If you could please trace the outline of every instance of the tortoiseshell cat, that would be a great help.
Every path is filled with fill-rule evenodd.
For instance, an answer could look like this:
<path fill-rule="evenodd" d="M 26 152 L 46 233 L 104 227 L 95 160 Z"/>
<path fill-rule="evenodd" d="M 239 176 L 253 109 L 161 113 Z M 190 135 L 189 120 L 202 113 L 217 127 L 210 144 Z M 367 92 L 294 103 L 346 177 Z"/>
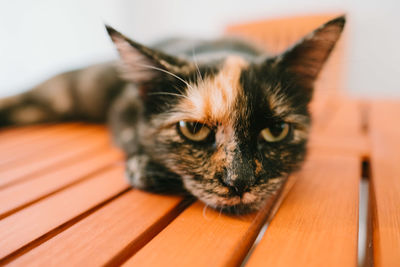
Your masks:
<path fill-rule="evenodd" d="M 226 39 L 210 42 L 185 43 L 181 40 L 169 40 L 154 47 L 149 48 L 130 40 L 110 27 L 106 29 L 118 49 L 123 62 L 121 78 L 114 63 L 108 63 L 62 74 L 48 80 L 31 91 L 12 97 L 0 100 L 0 123 L 4 125 L 73 120 L 108 121 L 115 140 L 126 153 L 126 170 L 128 179 L 134 187 L 159 192 L 188 192 L 212 207 L 227 211 L 243 213 L 259 209 L 264 201 L 284 183 L 288 174 L 299 167 L 304 157 L 310 122 L 310 117 L 307 106 L 312 97 L 313 83 L 338 39 L 345 24 L 345 17 L 338 17 L 317 29 L 281 55 L 269 57 L 248 43 Z"/>

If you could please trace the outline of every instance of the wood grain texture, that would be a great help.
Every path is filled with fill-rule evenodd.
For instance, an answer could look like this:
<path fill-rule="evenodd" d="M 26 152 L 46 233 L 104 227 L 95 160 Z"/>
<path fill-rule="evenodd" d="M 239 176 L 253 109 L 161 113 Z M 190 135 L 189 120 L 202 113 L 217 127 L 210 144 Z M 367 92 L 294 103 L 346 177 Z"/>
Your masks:
<path fill-rule="evenodd" d="M 88 210 L 120 193 L 128 188 L 127 183 L 120 177 L 123 177 L 123 167 L 119 166 L 96 175 L 91 179 L 86 180 L 56 194 L 34 204 L 10 216 L 0 220 L 0 263 L 3 258 L 12 253 L 28 245 L 32 242 L 42 237 L 49 232 Z"/>
<path fill-rule="evenodd" d="M 131 190 L 95 212 L 83 220 L 19 258 L 10 264 L 10 266 L 100 266 L 108 264 L 114 266 L 119 263 L 134 253 L 145 244 L 176 216 L 177 216 L 184 206 L 180 197 L 166 196 L 151 194 L 136 190 Z"/>
<path fill-rule="evenodd" d="M 311 114 L 312 122 L 312 127 L 314 132 L 320 132 L 330 121 L 339 108 L 340 102 L 344 97 L 336 92 L 330 91 L 320 91 L 322 90 L 313 92 L 313 98 L 310 103 L 309 110 Z"/>
<path fill-rule="evenodd" d="M 78 137 L 74 139 L 47 150 L 41 151 L 39 149 L 35 156 L 28 159 L 22 159 L 2 167 L 0 167 L 0 188 L 7 186 L 21 180 L 26 179 L 39 172 L 47 171 L 51 168 L 56 167 L 58 168 L 60 164 L 64 164 L 73 159 L 80 156 L 110 145 L 110 142 L 108 134 L 105 129 L 94 131 L 96 132 L 91 132 L 86 135 Z M 12 151 L 7 152 L 12 154 Z"/>
<path fill-rule="evenodd" d="M 38 124 L 36 125 L 32 125 L 21 127 L 17 126 L 13 126 L 2 128 L 0 128 L 0 144 L 5 143 L 4 139 L 2 138 L 8 138 L 12 136 L 15 138 L 16 137 L 26 136 L 26 133 L 33 133 L 37 131 L 41 131 L 44 129 L 54 126 L 53 124 Z"/>
<path fill-rule="evenodd" d="M 39 174 L 38 176 L 5 188 L 0 191 L 0 219 L 19 209 L 23 208 L 36 201 L 75 183 L 90 176 L 90 174 L 103 169 L 108 166 L 117 164 L 122 165 L 123 163 L 123 156 L 120 151 L 110 147 L 88 154 L 82 158 L 77 158 L 67 164 L 43 174 Z"/>
<path fill-rule="evenodd" d="M 43 125 L 37 125 L 22 127 L 19 129 L 27 129 L 24 131 L 17 131 L 17 128 L 7 131 L 0 132 L 0 140 L 0 149 L 4 151 L 9 150 L 17 149 L 25 145 L 35 143 L 44 140 L 51 138 L 53 134 L 62 133 L 66 130 L 68 132 L 73 132 L 74 130 L 79 131 L 80 126 L 85 126 L 78 123 L 67 123 L 65 124 Z M 15 134 L 12 132 L 18 132 Z"/>
<path fill-rule="evenodd" d="M 375 101 L 371 104 L 370 117 L 371 147 L 371 167 L 372 173 L 371 178 L 372 204 L 372 229 L 373 255 L 374 265 L 378 267 L 383 266 L 400 266 L 400 160 L 400 128 L 398 123 L 400 116 L 400 103 L 397 101 Z"/>
<path fill-rule="evenodd" d="M 7 263 L 17 266 L 46 266 L 97 265 L 114 266 L 124 262 L 126 266 L 240 266 L 264 222 L 270 217 L 266 232 L 244 266 L 339 266 L 357 266 L 358 191 L 362 159 L 371 157 L 371 232 L 373 264 L 378 267 L 400 266 L 400 129 L 397 122 L 400 115 L 400 101 L 360 101 L 349 98 L 342 90 L 343 73 L 346 69 L 342 61 L 345 50 L 341 39 L 317 81 L 311 108 L 313 119 L 309 156 L 303 169 L 291 177 L 291 185 L 279 209 L 273 217 L 269 216 L 274 197 L 260 213 L 237 217 L 220 214 L 197 201 L 180 213 L 184 206 L 181 198 L 148 194 L 130 189 L 123 179 L 123 165 L 111 165 L 121 159 L 121 154 L 110 147 L 109 137 L 104 127 L 76 123 L 56 125 L 42 125 L 0 130 L 0 265 Z M 254 22 L 230 27 L 228 33 L 252 39 L 272 53 L 282 52 L 300 38 L 336 15 L 296 17 Z"/>
<path fill-rule="evenodd" d="M 243 216 L 228 216 L 206 207 L 203 203 L 197 202 L 188 208 L 158 235 L 136 254 L 125 263 L 124 266 L 206 266 L 236 266 L 240 264 L 246 255 L 266 219 L 277 196 L 277 194 L 269 199 L 265 206 L 259 213 Z"/>
<path fill-rule="evenodd" d="M 44 136 L 48 136 L 49 133 L 56 132 L 68 128 L 74 127 L 82 124 L 79 123 L 64 123 L 62 124 L 49 124 L 35 125 L 20 127 L 0 128 L 0 147 L 3 149 L 11 147 L 18 145 L 22 143 L 28 143 L 28 142 L 40 139 Z"/>
<path fill-rule="evenodd" d="M 326 22 L 341 14 L 324 14 L 322 15 L 317 15 L 297 16 L 273 18 L 234 25 L 229 26 L 227 29 L 227 33 L 249 38 L 265 46 L 266 50 L 276 53 L 282 52 L 290 46 L 294 44 L 306 35 Z"/>
<path fill-rule="evenodd" d="M 226 29 L 228 34 L 246 38 L 256 42 L 270 54 L 277 54 L 281 53 L 294 44 L 299 41 L 306 35 L 330 20 L 338 16 L 342 15 L 342 13 L 332 13 L 334 14 L 298 16 L 295 16 L 264 20 L 257 21 L 230 26 Z M 345 50 L 345 36 L 342 36 L 320 74 L 318 80 L 315 85 L 316 91 L 334 91 L 336 92 L 343 91 L 343 79 L 346 68 L 346 66 L 343 62 Z"/>
<path fill-rule="evenodd" d="M 72 124 L 68 124 L 63 127 L 56 127 L 46 128 L 41 131 L 43 133 L 35 138 L 34 139 L 30 138 L 27 140 L 20 137 L 16 144 L 12 146 L 5 146 L 11 144 L 11 142 L 7 142 L 4 146 L 0 146 L 0 150 L 12 152 L 8 153 L 0 154 L 0 169 L 4 166 L 11 164 L 15 161 L 26 159 L 30 157 L 34 157 L 38 151 L 44 151 L 52 148 L 75 139 L 75 138 L 89 134 L 90 132 L 97 131 L 103 129 L 102 127 L 94 126 L 76 125 Z M 31 134 L 26 135 L 31 137 Z"/>
<path fill-rule="evenodd" d="M 326 120 L 323 125 L 313 125 L 310 136 L 309 144 L 309 149 L 314 151 L 319 150 L 323 153 L 329 151 L 333 153 L 358 155 L 360 157 L 366 157 L 369 153 L 369 138 L 366 132 L 364 121 L 365 116 L 363 106 L 361 101 L 342 96 L 342 97 L 336 99 L 335 110 L 330 115 L 325 118 Z"/>
<path fill-rule="evenodd" d="M 302 171 L 298 173 L 296 182 L 268 227 L 264 236 L 249 259 L 247 266 L 251 267 L 256 266 L 336 266 L 357 266 L 358 207 L 358 188 L 360 173 L 360 162 L 357 157 L 349 155 L 343 156 L 317 153 L 317 155 L 310 155 Z"/>

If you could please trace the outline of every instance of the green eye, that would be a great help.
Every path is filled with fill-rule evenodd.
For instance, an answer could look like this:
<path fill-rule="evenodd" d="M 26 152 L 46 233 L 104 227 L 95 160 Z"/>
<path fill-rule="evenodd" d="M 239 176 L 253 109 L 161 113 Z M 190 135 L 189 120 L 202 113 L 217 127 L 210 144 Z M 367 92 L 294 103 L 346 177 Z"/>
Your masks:
<path fill-rule="evenodd" d="M 197 142 L 200 142 L 205 140 L 210 135 L 211 131 L 211 129 L 205 125 L 201 123 L 197 122 L 179 121 L 178 125 L 177 126 L 181 134 L 183 135 L 190 140 Z"/>
<path fill-rule="evenodd" d="M 281 141 L 286 137 L 287 137 L 290 131 L 290 125 L 287 123 L 282 122 L 280 123 L 276 123 L 274 124 L 270 127 L 263 129 L 260 134 L 263 139 L 268 142 L 277 142 Z"/>

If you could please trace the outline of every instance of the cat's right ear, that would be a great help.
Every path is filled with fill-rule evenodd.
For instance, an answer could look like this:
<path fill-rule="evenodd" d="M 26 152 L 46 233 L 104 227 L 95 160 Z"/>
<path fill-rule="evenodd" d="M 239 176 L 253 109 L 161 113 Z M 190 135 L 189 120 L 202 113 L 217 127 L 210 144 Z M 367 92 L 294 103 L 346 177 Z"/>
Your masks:
<path fill-rule="evenodd" d="M 123 78 L 137 84 L 144 84 L 153 80 L 158 75 L 160 75 L 166 72 L 177 73 L 188 64 L 186 61 L 147 47 L 131 40 L 111 27 L 106 24 L 106 30 L 117 48 L 123 63 L 122 72 Z"/>
<path fill-rule="evenodd" d="M 293 74 L 298 78 L 298 82 L 300 83 L 311 92 L 312 90 L 313 84 L 339 38 L 343 30 L 346 21 L 345 16 L 340 16 L 326 23 L 306 36 L 298 43 L 276 58 L 276 64 L 283 70 Z"/>

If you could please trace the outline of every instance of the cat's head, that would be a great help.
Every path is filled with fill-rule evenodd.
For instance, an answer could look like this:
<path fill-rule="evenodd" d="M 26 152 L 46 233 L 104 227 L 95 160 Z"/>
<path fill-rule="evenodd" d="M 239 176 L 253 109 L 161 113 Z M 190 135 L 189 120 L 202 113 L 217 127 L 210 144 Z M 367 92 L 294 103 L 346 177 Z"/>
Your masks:
<path fill-rule="evenodd" d="M 165 175 L 178 175 L 182 179 L 185 189 L 211 207 L 242 212 L 259 209 L 267 197 L 277 191 L 290 172 L 298 168 L 304 157 L 310 122 L 308 105 L 312 97 L 313 84 L 339 37 L 345 24 L 345 17 L 339 17 L 323 25 L 308 35 L 295 45 L 280 55 L 272 57 L 261 57 L 253 61 L 237 56 L 228 56 L 222 60 L 204 63 L 172 56 L 149 48 L 132 41 L 108 26 L 108 31 L 119 51 L 124 64 L 124 78 L 136 84 L 142 107 L 136 138 L 139 153 L 147 160 L 137 160 L 136 164 L 146 164 L 150 161 L 157 164 L 166 171 Z M 146 177 L 146 166 L 141 166 L 141 176 Z"/>

